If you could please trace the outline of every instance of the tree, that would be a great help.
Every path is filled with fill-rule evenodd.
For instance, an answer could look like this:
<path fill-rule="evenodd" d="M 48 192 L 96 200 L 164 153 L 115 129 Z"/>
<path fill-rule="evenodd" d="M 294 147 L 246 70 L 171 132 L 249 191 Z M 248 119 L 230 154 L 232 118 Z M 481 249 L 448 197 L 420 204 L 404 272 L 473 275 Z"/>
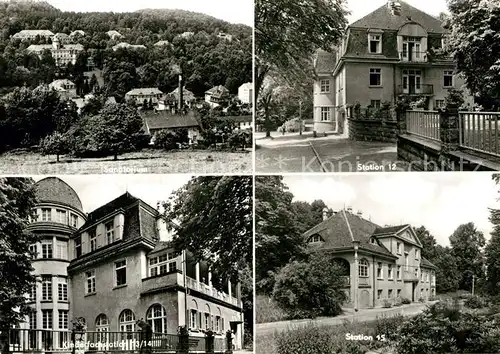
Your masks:
<path fill-rule="evenodd" d="M 500 103 L 500 43 L 498 39 L 500 35 L 500 29 L 497 25 L 500 21 L 500 7 L 497 0 L 478 1 L 474 0 L 448 0 L 448 6 L 452 17 L 446 22 L 451 32 L 449 39 L 449 49 L 455 60 L 459 72 L 464 75 L 467 87 L 475 95 L 493 99 L 498 107 Z"/>
<path fill-rule="evenodd" d="M 255 181 L 255 251 L 258 262 L 256 262 L 255 273 L 257 291 L 267 294 L 271 293 L 274 285 L 274 276 L 280 269 L 293 259 L 301 260 L 305 255 L 306 243 L 293 214 L 292 203 L 293 195 L 288 191 L 288 187 L 284 184 L 282 176 L 256 176 Z"/>
<path fill-rule="evenodd" d="M 256 0 L 255 5 L 255 89 L 257 98 L 265 78 L 272 67 L 282 72 L 301 72 L 301 63 L 304 58 L 309 58 L 319 47 L 329 51 L 333 46 L 338 45 L 344 34 L 347 23 L 345 5 L 345 0 L 306 0 L 298 2 L 294 0 Z"/>
<path fill-rule="evenodd" d="M 24 320 L 24 316 L 30 314 L 30 309 L 26 301 L 26 294 L 30 292 L 31 288 L 35 283 L 35 276 L 31 273 L 33 269 L 31 263 L 34 256 L 29 250 L 29 246 L 38 241 L 37 236 L 29 232 L 27 228 L 36 200 L 34 180 L 26 178 L 0 178 L 0 283 L 2 287 L 0 294 L 0 328 L 10 328 Z"/>
<path fill-rule="evenodd" d="M 500 290 L 500 209 L 490 209 L 490 221 L 493 225 L 493 230 L 491 234 L 491 237 L 485 249 L 485 260 L 487 272 L 486 285 L 488 292 L 493 295 L 498 294 Z M 493 179 L 497 185 L 500 181 L 500 174 L 494 174 Z"/>
<path fill-rule="evenodd" d="M 272 297 L 282 309 L 286 310 L 291 318 L 298 318 L 324 316 L 335 316 L 341 313 L 341 306 L 347 298 L 343 288 L 344 285 L 342 275 L 342 269 L 329 255 L 318 252 L 310 255 L 308 261 L 293 261 L 282 268 L 276 277 L 276 282 L 273 290 Z"/>
<path fill-rule="evenodd" d="M 426 229 L 425 226 L 421 226 L 415 229 L 415 232 L 422 245 L 422 256 L 428 260 L 433 264 L 437 257 L 436 246 L 436 240 L 429 230 Z"/>
<path fill-rule="evenodd" d="M 63 134 L 58 132 L 54 132 L 54 133 L 48 136 L 41 140 L 40 147 L 42 154 L 46 155 L 55 154 L 57 157 L 57 162 L 59 162 L 60 154 L 64 154 L 69 152 L 69 148 L 67 136 Z"/>
<path fill-rule="evenodd" d="M 450 248 L 438 245 L 436 248 L 436 257 L 433 261 L 434 265 L 438 268 L 436 271 L 436 292 L 439 293 L 453 292 L 458 290 L 461 279 L 461 275 L 458 269 L 457 261 L 453 255 Z"/>
<path fill-rule="evenodd" d="M 483 233 L 477 230 L 473 223 L 469 221 L 469 223 L 460 225 L 450 237 L 451 250 L 451 254 L 455 259 L 457 263 L 457 270 L 461 276 L 459 285 L 459 289 L 467 290 L 471 290 L 472 286 L 472 279 L 474 275 L 477 278 L 484 279 L 484 262 L 482 250 L 485 244 L 485 239 Z"/>
<path fill-rule="evenodd" d="M 88 116 L 85 124 L 86 138 L 88 139 L 89 149 L 95 151 L 112 154 L 117 161 L 119 154 L 135 149 L 137 141 L 142 132 L 142 119 L 135 109 L 125 104 L 111 104 L 105 106 L 96 116 Z"/>

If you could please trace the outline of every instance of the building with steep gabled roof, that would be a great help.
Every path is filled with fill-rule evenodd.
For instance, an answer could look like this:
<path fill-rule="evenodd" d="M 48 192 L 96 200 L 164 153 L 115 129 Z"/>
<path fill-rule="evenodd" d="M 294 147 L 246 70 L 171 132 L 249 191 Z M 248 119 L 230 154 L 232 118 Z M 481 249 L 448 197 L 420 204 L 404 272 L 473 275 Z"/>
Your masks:
<path fill-rule="evenodd" d="M 229 91 L 229 90 L 222 85 L 218 85 L 213 87 L 205 92 L 205 102 L 209 103 L 212 108 L 219 106 L 220 104 L 228 101 L 230 96 Z"/>
<path fill-rule="evenodd" d="M 321 133 L 333 133 L 348 137 L 350 119 L 355 119 L 356 110 L 376 110 L 381 108 L 385 102 L 395 102 L 402 99 L 423 102 L 424 109 L 433 110 L 444 106 L 444 100 L 450 88 L 462 88 L 465 80 L 457 74 L 455 62 L 446 52 L 447 31 L 440 20 L 402 1 L 387 1 L 387 3 L 348 26 L 346 33 L 340 45 L 328 51 L 318 50 L 314 56 L 314 66 L 317 77 L 314 84 L 314 131 Z M 466 102 L 472 102 L 472 97 L 466 93 Z"/>
<path fill-rule="evenodd" d="M 386 302 L 393 304 L 405 298 L 413 302 L 427 300 L 435 295 L 436 288 L 435 277 L 436 267 L 422 256 L 422 245 L 413 228 L 409 224 L 383 227 L 363 218 L 361 212 L 354 214 L 351 208 L 338 211 L 328 218 L 326 209 L 324 212 L 323 221 L 304 233 L 304 237 L 312 252 L 326 252 L 338 263 L 343 271 L 344 287 L 348 300 L 345 306 L 357 309 L 381 306 Z"/>

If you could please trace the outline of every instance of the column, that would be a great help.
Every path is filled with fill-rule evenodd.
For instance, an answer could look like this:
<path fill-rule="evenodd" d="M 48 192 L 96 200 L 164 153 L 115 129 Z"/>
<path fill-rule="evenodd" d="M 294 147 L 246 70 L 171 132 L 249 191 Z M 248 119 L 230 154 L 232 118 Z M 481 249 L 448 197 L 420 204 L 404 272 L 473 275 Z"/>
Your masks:
<path fill-rule="evenodd" d="M 200 281 L 200 266 L 198 261 L 195 265 L 195 270 L 196 282 L 199 283 Z"/>
<path fill-rule="evenodd" d="M 232 297 L 231 283 L 229 279 L 228 281 L 228 293 L 229 297 Z"/>
<path fill-rule="evenodd" d="M 208 272 L 208 283 L 209 287 L 212 287 L 212 274 L 210 270 Z"/>
<path fill-rule="evenodd" d="M 353 285 L 354 290 L 352 296 L 353 294 L 354 310 L 357 311 L 358 309 L 358 290 L 359 292 L 358 283 L 358 276 L 359 266 L 358 253 L 359 241 L 354 241 L 353 239 L 354 251 L 354 270 L 353 279 L 354 287 Z"/>

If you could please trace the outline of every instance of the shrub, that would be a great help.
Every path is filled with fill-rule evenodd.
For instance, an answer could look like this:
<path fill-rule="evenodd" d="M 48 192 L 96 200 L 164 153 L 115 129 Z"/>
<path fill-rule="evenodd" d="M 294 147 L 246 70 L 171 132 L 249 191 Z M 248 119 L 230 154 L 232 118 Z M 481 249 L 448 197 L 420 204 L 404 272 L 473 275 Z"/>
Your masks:
<path fill-rule="evenodd" d="M 377 318 L 376 323 L 376 333 L 380 335 L 385 335 L 386 340 L 393 341 L 397 339 L 399 335 L 399 327 L 408 320 L 402 315 L 397 315 L 390 317 L 381 317 Z"/>
<path fill-rule="evenodd" d="M 59 158 L 61 154 L 65 154 L 69 152 L 68 139 L 66 135 L 58 132 L 55 132 L 50 135 L 42 139 L 40 143 L 40 150 L 43 155 L 55 154 L 57 157 L 57 162 L 59 162 Z"/>
<path fill-rule="evenodd" d="M 167 150 L 177 149 L 184 144 L 188 143 L 188 138 L 187 131 L 171 131 L 161 130 L 154 135 L 154 143 L 155 147 Z"/>
<path fill-rule="evenodd" d="M 287 313 L 277 305 L 275 301 L 268 297 L 263 295 L 256 295 L 256 323 L 263 323 L 281 321 L 288 319 Z"/>
<path fill-rule="evenodd" d="M 418 300 L 419 302 L 424 303 L 425 301 L 426 300 L 422 297 L 421 296 Z"/>
<path fill-rule="evenodd" d="M 478 296 L 471 296 L 465 301 L 464 305 L 469 308 L 476 309 L 482 308 L 487 306 L 487 300 Z"/>
<path fill-rule="evenodd" d="M 233 149 L 244 149 L 248 147 L 251 147 L 252 143 L 252 136 L 251 132 L 247 131 L 234 131 L 228 138 L 228 142 L 229 146 Z"/>
<path fill-rule="evenodd" d="M 302 262 L 294 261 L 284 266 L 276 276 L 272 297 L 279 305 L 283 309 L 288 313 L 291 318 L 307 318 L 321 316 L 334 316 L 341 313 L 341 307 L 343 303 L 347 298 L 343 288 L 344 284 L 341 275 L 343 271 L 337 263 L 327 256 L 318 253 L 310 257 L 310 260 Z"/>
<path fill-rule="evenodd" d="M 392 303 L 391 300 L 387 299 L 383 299 L 382 304 L 383 302 L 382 307 L 385 308 L 390 308 L 392 307 Z"/>
<path fill-rule="evenodd" d="M 401 301 L 402 304 L 411 304 L 411 300 L 407 298 L 402 298 Z"/>

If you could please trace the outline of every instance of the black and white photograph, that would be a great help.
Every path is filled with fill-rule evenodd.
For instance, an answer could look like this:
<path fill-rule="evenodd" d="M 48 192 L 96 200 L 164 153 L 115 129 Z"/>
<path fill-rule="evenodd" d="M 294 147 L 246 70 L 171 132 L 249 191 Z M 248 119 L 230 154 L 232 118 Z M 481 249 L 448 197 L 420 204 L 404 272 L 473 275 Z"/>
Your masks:
<path fill-rule="evenodd" d="M 56 174 L 187 173 L 251 173 L 253 169 L 253 85 L 252 80 L 253 0 L 146 0 L 140 1 L 2 0 L 0 8 L 0 173 L 13 175 Z"/>
<path fill-rule="evenodd" d="M 499 125 L 500 111 L 500 44 L 497 24 L 500 20 L 500 3 L 496 0 L 370 0 L 305 0 L 300 2 L 285 0 L 255 0 L 255 64 L 256 123 L 255 128 L 256 172 L 268 173 L 304 172 L 479 171 L 500 171 Z"/>
<path fill-rule="evenodd" d="M 500 339 L 500 175 L 488 173 L 453 173 L 374 174 L 298 175 L 256 176 L 255 187 L 256 332 L 255 343 L 257 354 L 333 353 L 352 354 L 380 354 L 499 353 Z"/>
<path fill-rule="evenodd" d="M 253 245 L 252 241 L 253 195 L 252 176 L 235 176 L 140 175 L 64 176 L 0 177 L 0 348 L 2 353 L 205 353 L 251 353 L 253 326 Z"/>

